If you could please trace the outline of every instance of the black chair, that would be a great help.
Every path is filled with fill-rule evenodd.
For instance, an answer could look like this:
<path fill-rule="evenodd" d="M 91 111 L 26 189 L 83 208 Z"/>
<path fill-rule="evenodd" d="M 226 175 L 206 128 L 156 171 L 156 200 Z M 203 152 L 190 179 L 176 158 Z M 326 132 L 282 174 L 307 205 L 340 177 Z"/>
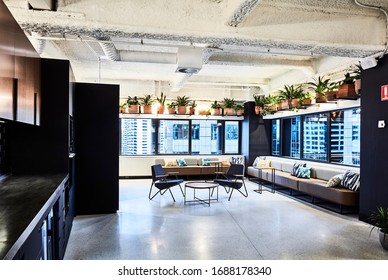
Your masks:
<path fill-rule="evenodd" d="M 181 191 L 184 197 L 184 193 L 180 184 L 184 182 L 182 179 L 174 178 L 176 179 L 169 179 L 167 178 L 169 175 L 165 173 L 164 169 L 163 168 L 160 164 L 155 165 L 151 166 L 152 176 L 152 183 L 150 189 L 149 195 L 149 199 L 152 200 L 159 192 L 162 196 L 168 189 L 175 203 L 175 199 L 170 189 L 170 188 L 175 186 L 179 186 Z M 159 190 L 151 197 L 152 189 L 153 185 L 154 186 Z"/>
<path fill-rule="evenodd" d="M 231 164 L 231 165 L 227 172 L 223 175 L 224 179 L 214 179 L 214 183 L 215 182 L 222 186 L 226 189 L 227 187 L 230 191 L 230 195 L 228 200 L 229 202 L 232 195 L 234 189 L 238 190 L 244 197 L 248 197 L 248 194 L 244 180 L 244 165 L 240 164 Z M 242 188 L 245 190 L 243 193 Z"/>

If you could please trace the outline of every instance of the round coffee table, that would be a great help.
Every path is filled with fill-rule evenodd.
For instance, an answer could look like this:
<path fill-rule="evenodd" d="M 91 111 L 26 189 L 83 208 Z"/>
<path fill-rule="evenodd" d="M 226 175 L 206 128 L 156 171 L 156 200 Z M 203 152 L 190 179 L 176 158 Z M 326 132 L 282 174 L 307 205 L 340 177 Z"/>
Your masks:
<path fill-rule="evenodd" d="M 201 202 L 206 204 L 210 206 L 211 201 L 218 201 L 218 188 L 219 184 L 218 183 L 202 181 L 193 181 L 191 182 L 187 182 L 185 183 L 184 194 L 185 192 L 184 199 L 184 204 L 194 202 Z M 208 190 L 208 198 L 206 199 L 202 199 L 196 196 L 196 190 Z M 193 189 L 193 200 L 187 200 L 187 197 L 186 192 L 187 188 L 189 188 Z M 216 198 L 212 198 L 213 190 L 216 189 L 217 191 Z"/>

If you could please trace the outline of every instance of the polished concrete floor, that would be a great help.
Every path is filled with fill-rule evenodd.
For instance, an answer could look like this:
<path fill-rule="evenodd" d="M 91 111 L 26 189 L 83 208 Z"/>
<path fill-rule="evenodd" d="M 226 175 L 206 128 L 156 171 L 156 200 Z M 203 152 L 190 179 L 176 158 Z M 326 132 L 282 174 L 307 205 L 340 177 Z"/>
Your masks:
<path fill-rule="evenodd" d="M 353 215 L 342 215 L 329 211 L 282 194 L 266 192 L 259 194 L 253 191 L 257 188 L 255 184 L 247 181 L 249 195 L 247 199 L 235 191 L 230 202 L 223 188 L 219 189 L 219 202 L 212 203 L 210 207 L 203 204 L 184 205 L 183 198 L 179 188 L 172 189 L 176 199 L 174 204 L 170 195 L 158 196 L 152 201 L 148 201 L 148 193 L 151 180 L 120 180 L 120 210 L 115 214 L 88 216 L 76 216 L 64 259 L 111 260 L 123 259 L 128 260 L 246 260 L 291 260 L 388 259 L 388 251 L 384 251 L 380 245 L 376 231 L 369 236 L 370 226 L 360 221 Z"/>

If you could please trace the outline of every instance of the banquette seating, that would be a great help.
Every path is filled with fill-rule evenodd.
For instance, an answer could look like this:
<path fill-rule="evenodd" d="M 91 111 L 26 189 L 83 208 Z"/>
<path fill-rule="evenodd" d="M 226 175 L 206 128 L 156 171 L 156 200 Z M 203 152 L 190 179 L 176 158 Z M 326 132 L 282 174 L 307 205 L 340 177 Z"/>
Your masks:
<path fill-rule="evenodd" d="M 341 214 L 343 211 L 343 206 L 357 208 L 359 204 L 359 168 L 346 166 L 311 162 L 306 162 L 302 160 L 297 160 L 278 157 L 268 156 L 256 159 L 254 165 L 246 167 L 248 176 L 270 182 L 272 178 L 271 170 L 265 168 L 259 169 L 258 167 L 270 167 L 275 169 L 275 185 L 284 187 L 289 189 L 291 194 L 301 193 L 311 196 L 313 202 L 316 197 L 339 205 Z M 306 171 L 306 169 L 308 174 L 304 176 L 296 176 L 300 174 L 294 174 L 301 165 L 301 170 Z"/>

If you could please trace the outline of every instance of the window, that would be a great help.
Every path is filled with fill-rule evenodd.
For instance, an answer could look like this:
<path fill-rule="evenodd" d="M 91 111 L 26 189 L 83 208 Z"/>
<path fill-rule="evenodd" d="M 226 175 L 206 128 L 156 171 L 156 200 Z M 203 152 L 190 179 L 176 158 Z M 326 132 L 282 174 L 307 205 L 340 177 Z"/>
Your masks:
<path fill-rule="evenodd" d="M 349 110 L 339 111 L 330 113 L 331 126 L 330 129 L 330 162 L 351 165 L 360 165 L 360 109 L 351 109 Z"/>
<path fill-rule="evenodd" d="M 303 158 L 308 159 L 327 161 L 327 113 L 321 114 L 316 114 L 305 116 L 303 124 Z"/>
<path fill-rule="evenodd" d="M 208 120 L 210 119 L 196 120 L 182 120 L 170 119 L 166 120 L 158 119 L 121 118 L 121 156 L 134 155 L 173 154 L 200 154 L 204 155 L 219 154 L 238 154 L 240 150 L 240 121 Z"/>
<path fill-rule="evenodd" d="M 276 155 L 279 156 L 280 154 L 280 119 L 276 119 L 278 120 L 272 120 L 272 155 Z"/>
<path fill-rule="evenodd" d="M 217 136 L 220 133 L 222 126 L 219 126 L 217 120 L 192 120 L 192 154 L 222 154 L 221 147 L 220 137 Z"/>
<path fill-rule="evenodd" d="M 225 121 L 225 138 L 224 136 L 225 142 L 225 152 L 226 154 L 231 153 L 238 153 L 239 151 L 239 122 L 237 121 Z"/>
<path fill-rule="evenodd" d="M 282 135 L 282 155 L 285 156 L 295 158 L 300 158 L 300 116 L 295 117 L 287 119 L 283 119 L 283 123 L 282 128 L 283 132 Z"/>
<path fill-rule="evenodd" d="M 159 124 L 158 147 L 158 154 L 185 154 L 189 153 L 189 121 L 165 120 L 160 120 Z"/>
<path fill-rule="evenodd" d="M 121 121 L 121 155 L 138 155 L 155 154 L 155 128 L 151 119 L 130 119 L 122 118 Z"/>

